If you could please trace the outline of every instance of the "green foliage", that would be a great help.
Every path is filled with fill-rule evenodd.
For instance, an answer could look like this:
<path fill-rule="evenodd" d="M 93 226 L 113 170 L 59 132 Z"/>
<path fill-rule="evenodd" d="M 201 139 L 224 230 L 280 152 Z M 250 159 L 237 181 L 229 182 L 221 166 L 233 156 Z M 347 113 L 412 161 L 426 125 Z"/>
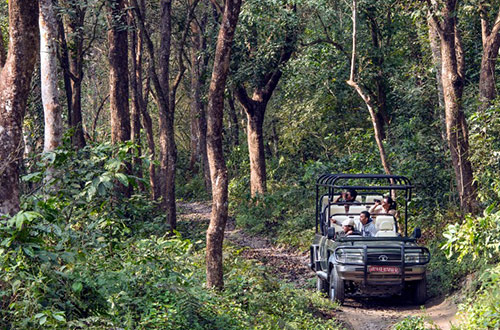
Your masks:
<path fill-rule="evenodd" d="M 500 105 L 500 100 L 496 100 L 494 104 L 483 111 L 476 111 L 470 118 L 470 132 L 471 156 L 471 161 L 475 170 L 475 178 L 481 187 L 478 191 L 479 198 L 488 205 L 500 201 Z"/>
<path fill-rule="evenodd" d="M 465 221 L 461 224 L 449 224 L 443 235 L 447 240 L 443 247 L 447 252 L 449 256 L 457 254 L 459 263 L 465 256 L 470 256 L 474 259 L 481 258 L 485 263 L 498 262 L 500 254 L 500 211 L 495 213 L 489 213 L 493 207 L 491 207 L 485 211 L 485 216 L 476 218 L 471 216 L 466 216 Z"/>
<path fill-rule="evenodd" d="M 225 289 L 223 296 L 242 312 L 234 317 L 240 319 L 242 328 L 251 329 L 339 329 L 341 325 L 333 319 L 318 318 L 317 315 L 323 313 L 329 313 L 331 309 L 339 307 L 317 293 L 312 295 L 303 289 L 297 289 L 292 285 L 279 282 L 266 269 L 257 266 L 253 263 L 240 257 L 241 250 L 235 250 L 226 246 L 227 257 L 225 267 L 228 270 Z"/>
<path fill-rule="evenodd" d="M 473 260 L 477 266 L 479 276 L 476 283 L 476 287 L 468 293 L 468 297 L 461 307 L 464 318 L 464 322 L 459 326 L 464 329 L 494 329 L 500 326 L 500 276 L 500 238 L 500 211 L 492 212 L 496 204 L 492 204 L 485 212 L 484 217 L 477 217 L 467 216 L 461 225 L 457 224 L 450 224 L 443 235 L 447 239 L 443 246 L 449 257 L 456 256 L 458 264 L 466 264 Z"/>
<path fill-rule="evenodd" d="M 396 324 L 391 328 L 394 330 L 436 330 L 441 329 L 436 325 L 429 318 L 424 316 L 408 316 L 401 321 Z"/>
<path fill-rule="evenodd" d="M 460 307 L 461 311 L 464 315 L 464 322 L 460 324 L 460 328 L 469 330 L 476 329 L 496 329 L 500 327 L 500 265 L 495 265 L 497 266 L 485 268 L 479 278 L 480 286 L 478 291 L 473 293 Z"/>

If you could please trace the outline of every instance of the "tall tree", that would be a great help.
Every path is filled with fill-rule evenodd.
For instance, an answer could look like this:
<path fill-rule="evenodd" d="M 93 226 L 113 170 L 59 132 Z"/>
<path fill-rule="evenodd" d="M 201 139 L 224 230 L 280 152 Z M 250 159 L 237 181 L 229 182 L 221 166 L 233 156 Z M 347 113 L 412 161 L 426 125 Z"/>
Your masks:
<path fill-rule="evenodd" d="M 479 6 L 481 21 L 481 29 L 483 53 L 482 56 L 480 73 L 479 88 L 481 107 L 485 108 L 490 105 L 491 101 L 495 99 L 497 95 L 495 81 L 495 72 L 496 62 L 500 45 L 500 7 L 495 19 L 493 25 L 489 22 L 487 5 L 486 7 L 484 1 L 480 1 Z"/>
<path fill-rule="evenodd" d="M 227 169 L 223 153 L 222 133 L 224 101 L 224 93 L 230 62 L 231 47 L 240 11 L 241 0 L 226 0 L 223 16 L 218 35 L 213 68 L 208 97 L 207 120 L 207 140 L 208 156 L 212 185 L 212 210 L 209 227 L 207 231 L 206 264 L 207 273 L 206 278 L 207 287 L 223 288 L 223 271 L 222 248 L 228 209 L 228 178 Z"/>
<path fill-rule="evenodd" d="M 387 158 L 383 143 L 383 131 L 375 110 L 375 106 L 370 96 L 360 85 L 355 79 L 356 55 L 357 29 L 357 1 L 353 0 L 352 5 L 352 22 L 353 26 L 352 39 L 352 50 L 351 65 L 350 76 L 347 84 L 355 89 L 355 90 L 363 100 L 369 112 L 372 122 L 374 128 L 375 138 L 378 147 L 382 165 L 386 174 L 391 175 L 391 170 Z"/>
<path fill-rule="evenodd" d="M 160 68 L 158 73 L 156 68 L 153 43 L 144 23 L 144 18 L 138 8 L 137 0 L 132 0 L 136 15 L 141 31 L 144 35 L 146 45 L 150 59 L 150 73 L 160 114 L 159 132 L 160 152 L 160 171 L 159 190 L 163 198 L 162 205 L 166 210 L 167 214 L 167 220 L 170 226 L 170 230 L 176 229 L 175 177 L 177 156 L 174 131 L 174 117 L 176 102 L 176 92 L 180 83 L 185 70 L 182 58 L 184 52 L 183 48 L 187 37 L 187 33 L 196 1 L 188 8 L 186 17 L 187 23 L 178 44 L 177 53 L 177 57 L 178 71 L 172 83 L 170 83 L 170 64 L 171 48 L 172 26 L 172 4 L 171 0 L 161 0 L 160 40 L 158 64 Z"/>
<path fill-rule="evenodd" d="M 78 149 L 83 148 L 86 144 L 83 129 L 81 97 L 82 99 L 83 64 L 85 52 L 84 45 L 84 25 L 87 8 L 88 0 L 62 0 L 61 5 L 64 9 L 64 25 L 62 20 L 59 25 L 61 43 L 60 61 L 63 69 L 66 93 L 68 100 L 69 121 L 70 127 L 74 130 L 72 138 L 72 143 L 74 147 Z"/>
<path fill-rule="evenodd" d="M 20 158 L 22 154 L 22 125 L 33 69 L 36 62 L 39 36 L 38 21 L 38 0 L 10 0 L 8 4 L 9 10 L 9 45 L 7 58 L 0 72 L 0 142 L 0 214 L 15 214 L 19 209 L 19 172 Z"/>
<path fill-rule="evenodd" d="M 478 211 L 477 194 L 477 186 L 473 179 L 473 172 L 469 157 L 468 129 L 462 105 L 462 98 L 464 85 L 465 69 L 464 53 L 459 31 L 457 25 L 457 8 L 458 0 L 443 0 L 433 4 L 428 0 L 428 4 L 431 17 L 431 22 L 439 34 L 441 50 L 442 72 L 441 76 L 444 95 L 446 128 L 448 142 L 462 210 L 466 212 L 474 212 Z"/>
<path fill-rule="evenodd" d="M 128 77 L 129 77 L 128 66 L 128 46 L 126 14 L 126 0 L 108 0 L 108 20 L 109 28 L 108 33 L 110 73 L 109 72 L 110 92 L 111 135 L 112 143 L 123 142 L 130 140 L 130 125 Z"/>
<path fill-rule="evenodd" d="M 53 150 L 60 145 L 62 138 L 62 117 L 57 86 L 57 64 L 56 60 L 57 36 L 57 25 L 55 13 L 52 0 L 40 0 L 39 5 L 40 52 L 41 82 L 42 99 L 44 111 L 44 117 L 45 121 L 44 130 L 44 152 Z"/>
<path fill-rule="evenodd" d="M 258 27 L 254 26 L 250 31 L 247 42 L 250 48 L 249 57 L 251 58 L 259 55 L 253 54 L 260 48 L 266 48 L 272 39 L 277 44 L 275 49 L 271 49 L 266 57 L 257 59 L 257 61 L 265 63 L 264 67 L 260 67 L 261 72 L 257 72 L 256 76 L 251 77 L 250 82 L 253 86 L 252 91 L 252 96 L 249 96 L 243 83 L 238 84 L 236 91 L 237 98 L 245 110 L 247 117 L 247 135 L 250 163 L 250 185 L 252 197 L 258 193 L 264 193 L 266 190 L 266 168 L 264 142 L 263 127 L 265 114 L 267 106 L 277 86 L 282 75 L 282 68 L 290 59 L 295 49 L 297 38 L 298 28 L 293 18 L 296 13 L 296 6 L 289 5 L 284 8 L 277 9 L 279 15 L 284 15 L 279 19 L 283 21 L 277 26 L 284 25 L 284 31 L 275 31 L 267 32 L 266 38 L 258 37 L 259 31 L 255 31 Z M 262 5 L 257 2 L 257 6 Z"/>
<path fill-rule="evenodd" d="M 169 222 L 171 230 L 176 229 L 175 179 L 177 152 L 174 133 L 174 114 L 170 108 L 170 104 L 176 100 L 170 100 L 170 62 L 171 48 L 172 26 L 172 0 L 161 0 L 161 7 L 160 35 L 159 56 L 158 64 L 160 68 L 159 73 L 159 88 L 161 91 L 164 105 L 160 107 L 160 133 L 160 175 L 161 189 L 163 198 L 162 203 L 167 212 L 167 221 Z"/>
<path fill-rule="evenodd" d="M 130 47 L 130 61 L 131 65 L 130 76 L 131 104 L 131 120 L 131 141 L 136 145 L 138 149 L 133 159 L 133 167 L 136 172 L 135 175 L 142 179 L 142 162 L 139 156 L 141 153 L 141 147 L 140 130 L 141 124 L 140 120 L 142 111 L 141 108 L 144 103 L 142 89 L 143 80 L 142 79 L 142 39 L 134 21 L 133 11 L 129 11 L 129 25 L 134 28 L 131 29 Z M 140 180 L 138 184 L 140 190 L 144 192 L 144 186 Z"/>

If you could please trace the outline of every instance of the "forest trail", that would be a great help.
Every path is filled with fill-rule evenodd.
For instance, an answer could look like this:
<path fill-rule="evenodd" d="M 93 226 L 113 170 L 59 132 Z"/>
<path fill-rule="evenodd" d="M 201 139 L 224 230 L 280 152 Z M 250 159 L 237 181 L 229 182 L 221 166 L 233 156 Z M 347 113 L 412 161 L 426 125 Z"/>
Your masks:
<path fill-rule="evenodd" d="M 325 317 L 335 317 L 344 324 L 347 329 L 357 330 L 361 329 L 376 330 L 389 329 L 394 324 L 408 316 L 426 316 L 437 326 L 443 330 L 451 329 L 451 323 L 456 319 L 457 306 L 449 299 L 438 297 L 430 300 L 426 303 L 424 308 L 410 304 L 401 299 L 388 298 L 384 299 L 360 300 L 347 299 L 344 305 L 340 309 Z M 263 237 L 247 234 L 242 230 L 235 227 L 234 219 L 229 218 L 225 229 L 225 239 L 245 249 L 240 253 L 245 258 L 253 260 L 267 267 L 278 277 L 299 287 L 307 289 L 314 290 L 308 282 L 313 278 L 313 274 L 307 265 L 309 261 L 308 251 L 298 251 L 273 245 L 269 240 Z M 195 221 L 208 222 L 210 218 L 211 207 L 208 202 L 197 202 L 187 203 L 179 203 L 181 210 L 179 214 L 181 219 Z"/>

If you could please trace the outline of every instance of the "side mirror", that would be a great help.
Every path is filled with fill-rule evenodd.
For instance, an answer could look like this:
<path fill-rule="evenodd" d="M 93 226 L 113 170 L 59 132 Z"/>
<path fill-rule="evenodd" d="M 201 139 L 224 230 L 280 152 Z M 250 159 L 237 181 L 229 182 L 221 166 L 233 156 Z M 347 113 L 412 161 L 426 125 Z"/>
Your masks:
<path fill-rule="evenodd" d="M 333 227 L 332 227 L 328 228 L 328 230 L 327 235 L 328 239 L 332 239 L 333 240 L 335 236 L 335 228 Z"/>
<path fill-rule="evenodd" d="M 415 228 L 413 232 L 412 237 L 417 239 L 421 237 L 421 230 L 418 226 L 417 228 Z"/>

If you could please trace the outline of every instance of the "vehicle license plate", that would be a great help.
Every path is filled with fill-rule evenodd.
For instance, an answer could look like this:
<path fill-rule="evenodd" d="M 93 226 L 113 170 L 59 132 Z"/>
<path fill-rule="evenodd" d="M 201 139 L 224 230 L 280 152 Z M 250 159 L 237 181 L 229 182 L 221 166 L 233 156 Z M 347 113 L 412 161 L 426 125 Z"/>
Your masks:
<path fill-rule="evenodd" d="M 400 269 L 399 267 L 391 266 L 368 266 L 368 271 L 371 272 L 382 272 L 387 273 L 398 274 L 400 273 Z"/>

